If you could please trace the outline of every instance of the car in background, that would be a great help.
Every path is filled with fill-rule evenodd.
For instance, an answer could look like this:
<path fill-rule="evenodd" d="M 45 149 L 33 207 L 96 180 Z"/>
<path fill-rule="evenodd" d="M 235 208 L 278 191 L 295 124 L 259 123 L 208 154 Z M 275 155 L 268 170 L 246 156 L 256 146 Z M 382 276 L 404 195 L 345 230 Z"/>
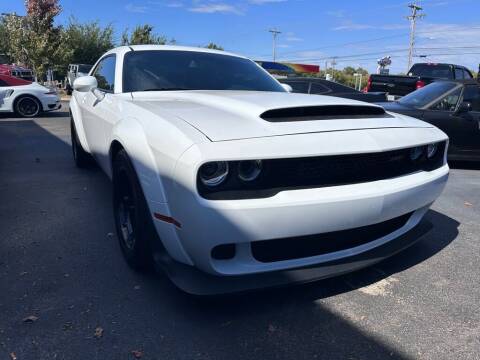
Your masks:
<path fill-rule="evenodd" d="M 4 75 L 19 78 L 27 81 L 34 82 L 35 80 L 35 76 L 32 70 L 21 66 L 15 65 L 4 64 L 0 64 L 0 75 Z"/>
<path fill-rule="evenodd" d="M 127 262 L 136 269 L 145 269 L 150 264 L 164 270 L 173 282 L 183 290 L 199 295 L 240 291 L 295 282 L 306 282 L 341 274 L 374 264 L 416 242 L 431 227 L 422 219 L 447 182 L 449 170 L 446 160 L 447 136 L 434 126 L 400 114 L 387 114 L 381 106 L 335 97 L 288 93 L 280 83 L 250 59 L 222 51 L 179 46 L 133 45 L 113 49 L 101 57 L 89 75 L 76 79 L 70 104 L 73 159 L 78 167 L 88 166 L 92 156 L 113 182 L 113 211 L 119 244 Z"/>
<path fill-rule="evenodd" d="M 364 93 L 342 84 L 318 78 L 310 77 L 290 77 L 286 78 L 282 78 L 278 79 L 281 83 L 289 85 L 294 93 L 299 93 L 321 95 L 333 96 L 350 99 L 373 103 L 385 101 L 387 100 L 386 93 L 382 92 L 374 93 Z"/>
<path fill-rule="evenodd" d="M 0 112 L 14 112 L 17 116 L 24 117 L 34 117 L 44 112 L 56 110 L 61 108 L 60 99 L 55 89 L 50 89 L 37 83 L 33 83 L 29 81 L 6 75 L 0 75 Z"/>
<path fill-rule="evenodd" d="M 65 83 L 65 89 L 68 95 L 71 95 L 72 93 L 73 88 L 73 84 L 76 78 L 88 75 L 92 67 L 92 65 L 82 64 L 70 64 L 69 67 Z"/>
<path fill-rule="evenodd" d="M 384 75 L 374 74 L 370 75 L 366 88 L 367 92 L 379 92 L 377 91 L 387 92 L 389 96 L 396 97 L 404 96 L 435 81 L 440 79 L 447 80 L 470 80 L 474 78 L 471 72 L 464 66 L 452 64 L 430 63 L 418 63 L 413 65 L 409 71 L 407 76 L 395 75 Z"/>
<path fill-rule="evenodd" d="M 480 84 L 472 79 L 462 81 L 437 81 L 406 96 L 395 102 L 378 103 L 388 111 L 402 114 L 417 118 L 432 124 L 444 131 L 450 137 L 448 156 L 450 160 L 463 160 L 480 161 Z"/>

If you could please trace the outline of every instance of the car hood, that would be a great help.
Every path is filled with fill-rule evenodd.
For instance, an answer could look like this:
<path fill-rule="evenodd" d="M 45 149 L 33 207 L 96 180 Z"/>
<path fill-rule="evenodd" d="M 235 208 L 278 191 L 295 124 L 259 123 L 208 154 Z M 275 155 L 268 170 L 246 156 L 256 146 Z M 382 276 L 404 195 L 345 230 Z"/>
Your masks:
<path fill-rule="evenodd" d="M 220 141 L 310 133 L 385 128 L 433 127 L 429 124 L 402 115 L 388 116 L 349 116 L 309 117 L 298 120 L 294 118 L 276 120 L 264 119 L 261 115 L 272 110 L 327 107 L 343 106 L 377 108 L 379 106 L 352 100 L 327 96 L 272 92 L 234 91 L 161 91 L 157 92 L 140 92 L 132 93 L 132 100 L 134 104 L 154 114 L 168 113 L 182 119 L 201 132 L 212 141 Z"/>

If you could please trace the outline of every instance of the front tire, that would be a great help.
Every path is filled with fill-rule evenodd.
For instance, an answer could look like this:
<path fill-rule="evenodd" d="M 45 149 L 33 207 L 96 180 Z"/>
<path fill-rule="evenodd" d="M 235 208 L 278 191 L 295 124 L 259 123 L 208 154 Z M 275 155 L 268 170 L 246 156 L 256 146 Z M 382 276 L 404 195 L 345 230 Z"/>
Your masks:
<path fill-rule="evenodd" d="M 113 205 L 116 230 L 122 252 L 128 264 L 137 271 L 150 271 L 153 267 L 152 241 L 158 240 L 158 236 L 154 227 L 148 206 L 133 166 L 125 150 L 121 149 L 116 155 L 113 162 Z"/>
<path fill-rule="evenodd" d="M 16 115 L 20 117 L 27 118 L 35 117 L 39 115 L 42 110 L 42 106 L 39 100 L 32 96 L 22 96 L 15 101 L 14 110 Z"/>

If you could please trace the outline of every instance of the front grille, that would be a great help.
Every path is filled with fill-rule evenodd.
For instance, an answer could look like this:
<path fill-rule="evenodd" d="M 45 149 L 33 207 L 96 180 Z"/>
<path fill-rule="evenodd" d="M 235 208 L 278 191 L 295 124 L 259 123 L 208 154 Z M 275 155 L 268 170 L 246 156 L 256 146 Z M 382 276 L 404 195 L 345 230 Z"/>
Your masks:
<path fill-rule="evenodd" d="M 224 184 L 214 188 L 206 188 L 199 180 L 197 184 L 201 195 L 209 200 L 226 200 L 241 199 L 264 198 L 273 196 L 281 191 L 298 189 L 315 188 L 363 183 L 394 178 L 422 171 L 430 171 L 439 168 L 443 165 L 446 142 L 438 143 L 438 149 L 434 158 L 426 159 L 426 146 L 421 147 L 424 154 L 414 162 L 411 158 L 412 148 L 408 148 L 384 152 L 343 155 L 310 157 L 300 158 L 263 160 L 263 168 L 261 176 L 256 180 L 250 183 L 240 181 L 237 174 L 238 162 L 233 161 L 229 163 L 230 173 Z"/>
<path fill-rule="evenodd" d="M 377 224 L 346 230 L 339 231 L 315 235 L 253 242 L 251 244 L 252 255 L 257 260 L 264 263 L 280 261 L 297 259 L 327 254 L 349 249 L 372 242 L 385 236 L 403 227 L 411 217 L 412 213 L 411 213 Z"/>

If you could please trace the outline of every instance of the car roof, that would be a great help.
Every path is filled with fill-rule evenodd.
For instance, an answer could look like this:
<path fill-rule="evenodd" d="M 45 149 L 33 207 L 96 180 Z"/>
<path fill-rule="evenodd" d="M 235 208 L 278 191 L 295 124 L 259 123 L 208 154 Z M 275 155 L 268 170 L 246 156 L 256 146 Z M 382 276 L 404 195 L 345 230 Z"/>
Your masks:
<path fill-rule="evenodd" d="M 205 53 L 209 53 L 223 55 L 245 58 L 245 57 L 240 55 L 220 50 L 217 50 L 200 47 L 181 46 L 173 45 L 131 45 L 129 46 L 121 46 L 111 50 L 106 54 L 119 53 L 123 53 L 131 51 L 188 51 Z"/>

